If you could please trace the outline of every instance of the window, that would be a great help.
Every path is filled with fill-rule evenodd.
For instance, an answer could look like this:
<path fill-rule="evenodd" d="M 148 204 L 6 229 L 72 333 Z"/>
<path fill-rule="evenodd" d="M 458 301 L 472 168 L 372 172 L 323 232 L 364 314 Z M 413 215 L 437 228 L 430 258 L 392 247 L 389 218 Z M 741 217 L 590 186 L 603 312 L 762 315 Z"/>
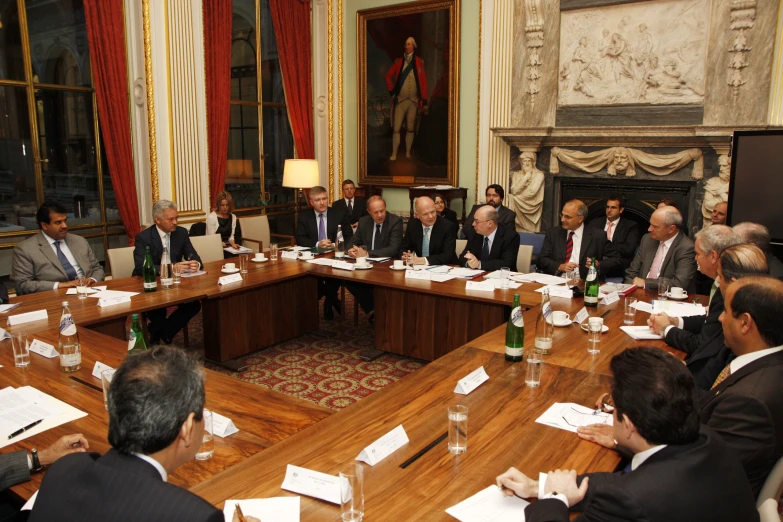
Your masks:
<path fill-rule="evenodd" d="M 233 9 L 231 88 L 228 158 L 225 188 L 233 195 L 237 208 L 250 213 L 262 211 L 270 215 L 270 227 L 273 232 L 290 233 L 293 228 L 294 194 L 292 189 L 282 187 L 283 166 L 285 159 L 294 157 L 294 144 L 284 97 L 282 78 L 268 0 L 233 0 Z"/>
<path fill-rule="evenodd" d="M 36 210 L 46 200 L 57 201 L 69 210 L 68 223 L 71 231 L 87 237 L 97 258 L 103 263 L 107 247 L 128 246 L 115 201 L 107 165 L 103 154 L 92 78 L 83 0 L 0 0 L 0 111 L 5 117 L 0 119 L 0 280 L 10 276 L 12 250 L 15 244 L 37 233 Z"/>

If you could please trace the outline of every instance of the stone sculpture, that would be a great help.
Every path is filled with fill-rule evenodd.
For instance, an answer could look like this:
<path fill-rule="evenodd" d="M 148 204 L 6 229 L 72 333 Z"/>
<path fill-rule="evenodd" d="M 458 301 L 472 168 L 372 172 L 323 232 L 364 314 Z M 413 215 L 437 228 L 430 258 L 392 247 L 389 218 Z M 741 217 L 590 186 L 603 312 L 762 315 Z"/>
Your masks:
<path fill-rule="evenodd" d="M 536 153 L 530 152 L 521 152 L 519 159 L 522 170 L 512 171 L 509 200 L 511 209 L 516 213 L 516 227 L 517 231 L 534 232 L 540 232 L 544 195 L 545 176 L 543 172 L 536 168 Z"/>

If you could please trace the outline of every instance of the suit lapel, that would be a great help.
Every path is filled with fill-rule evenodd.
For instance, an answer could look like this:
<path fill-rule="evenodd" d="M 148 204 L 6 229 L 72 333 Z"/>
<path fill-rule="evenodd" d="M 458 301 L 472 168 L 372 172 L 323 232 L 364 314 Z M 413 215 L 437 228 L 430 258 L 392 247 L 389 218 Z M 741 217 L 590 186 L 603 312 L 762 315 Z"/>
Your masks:
<path fill-rule="evenodd" d="M 70 233 L 66 235 L 65 242 L 71 251 L 72 254 L 82 271 L 85 277 L 89 277 L 88 270 L 90 267 L 89 260 L 84 256 L 85 252 L 81 251 L 71 239 L 71 235 Z"/>
<path fill-rule="evenodd" d="M 580 267 L 586 265 L 586 261 L 588 246 L 592 238 L 593 230 L 587 227 L 583 227 L 583 234 L 580 247 L 580 252 L 579 263 Z"/>
<path fill-rule="evenodd" d="M 68 276 L 65 271 L 62 265 L 54 251 L 53 247 L 50 244 L 42 231 L 39 231 L 39 236 L 38 240 L 40 249 L 43 254 L 63 275 L 67 281 Z"/>
<path fill-rule="evenodd" d="M 730 375 L 716 387 L 708 393 L 705 399 L 702 400 L 701 408 L 705 407 L 713 400 L 726 390 L 747 376 L 762 368 L 783 365 L 783 352 L 777 352 L 755 360 L 741 368 L 737 372 Z"/>
<path fill-rule="evenodd" d="M 661 265 L 660 273 L 663 275 L 664 271 L 672 257 L 676 248 L 677 248 L 682 238 L 683 231 L 680 231 L 668 250 L 664 259 Z"/>
<path fill-rule="evenodd" d="M 162 258 L 163 246 L 159 231 L 156 225 L 151 226 L 152 239 L 151 237 L 151 243 L 154 249 L 153 256 L 157 255 L 157 259 L 159 260 Z"/>

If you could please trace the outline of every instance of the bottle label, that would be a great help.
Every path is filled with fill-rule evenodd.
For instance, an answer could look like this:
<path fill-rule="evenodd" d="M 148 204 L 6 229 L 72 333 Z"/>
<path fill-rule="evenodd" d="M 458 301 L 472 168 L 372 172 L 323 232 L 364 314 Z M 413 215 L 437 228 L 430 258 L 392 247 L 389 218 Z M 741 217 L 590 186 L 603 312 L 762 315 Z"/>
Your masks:
<path fill-rule="evenodd" d="M 128 351 L 130 351 L 135 345 L 136 339 L 136 335 L 135 331 L 131 330 L 129 335 L 128 346 Z"/>
<path fill-rule="evenodd" d="M 595 280 L 597 276 L 597 272 L 591 270 L 588 274 L 587 277 L 586 281 L 590 282 Z"/>
<path fill-rule="evenodd" d="M 166 286 L 172 286 L 173 284 L 173 278 L 163 278 L 162 276 L 161 281 L 161 285 L 165 287 Z"/>
<path fill-rule="evenodd" d="M 157 282 L 155 281 L 151 282 L 144 282 L 144 289 L 152 289 L 157 287 Z"/>
<path fill-rule="evenodd" d="M 544 317 L 545 318 L 549 318 L 552 312 L 551 306 L 551 302 L 546 302 L 548 303 L 545 303 L 542 309 L 542 313 Z"/>
<path fill-rule="evenodd" d="M 597 296 L 590 296 L 586 294 L 585 294 L 584 298 L 584 302 L 586 303 L 593 304 L 598 302 L 598 300 Z"/>
<path fill-rule="evenodd" d="M 60 333 L 64 335 L 69 336 L 76 334 L 77 330 L 76 326 L 73 319 L 71 315 L 68 315 L 61 318 L 60 327 Z"/>
<path fill-rule="evenodd" d="M 523 354 L 524 348 L 520 347 L 519 348 L 506 346 L 505 349 L 505 354 L 514 357 L 521 357 Z"/>
<path fill-rule="evenodd" d="M 517 307 L 512 310 L 511 314 L 510 319 L 513 325 L 517 327 L 524 327 L 524 321 L 521 307 Z"/>
<path fill-rule="evenodd" d="M 81 364 L 81 354 L 79 351 L 78 353 L 68 354 L 61 354 L 60 358 L 61 366 L 69 367 Z"/>

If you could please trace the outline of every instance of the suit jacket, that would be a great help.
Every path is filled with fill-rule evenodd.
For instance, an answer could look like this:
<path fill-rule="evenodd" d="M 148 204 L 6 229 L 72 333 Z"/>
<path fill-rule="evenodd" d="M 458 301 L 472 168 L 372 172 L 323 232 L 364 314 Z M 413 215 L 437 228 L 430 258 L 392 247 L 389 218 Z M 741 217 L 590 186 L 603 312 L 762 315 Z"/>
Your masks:
<path fill-rule="evenodd" d="M 675 328 L 670 328 L 665 337 L 665 341 L 669 345 L 687 353 L 685 361 L 698 387 L 704 390 L 709 390 L 717 377 L 732 357 L 731 351 L 724 346 L 724 339 L 723 330 L 719 318 L 724 309 L 724 302 L 720 287 L 715 293 L 709 305 L 707 317 L 695 316 L 683 318 L 683 329 Z"/>
<path fill-rule="evenodd" d="M 150 246 L 153 260 L 158 274 L 160 273 L 160 264 L 163 251 L 163 245 L 156 225 L 152 225 L 145 230 L 137 234 L 134 252 L 134 259 L 135 267 L 132 275 L 137 276 L 143 275 L 143 266 L 146 250 L 146 246 Z M 171 233 L 170 240 L 170 249 L 169 253 L 172 263 L 176 263 L 185 260 L 194 260 L 203 265 L 200 257 L 192 245 L 189 236 L 188 231 L 184 228 L 179 226 Z"/>
<path fill-rule="evenodd" d="M 456 249 L 456 226 L 450 221 L 442 217 L 438 217 L 430 232 L 429 255 L 426 260 L 432 265 L 456 264 L 457 260 Z M 423 234 L 423 225 L 419 219 L 415 218 L 409 220 L 405 234 L 403 238 L 401 252 L 405 252 L 409 250 L 415 251 L 417 256 L 422 256 Z"/>
<path fill-rule="evenodd" d="M 769 253 L 766 255 L 769 268 L 769 272 L 771 276 L 781 280 L 783 280 L 783 264 L 777 257 Z"/>
<path fill-rule="evenodd" d="M 671 279 L 671 286 L 684 288 L 691 292 L 693 288 L 693 282 L 696 269 L 694 242 L 680 230 L 664 259 L 660 275 Z M 656 278 L 646 278 L 649 272 L 660 243 L 650 237 L 649 233 L 643 236 L 638 250 L 630 266 L 625 273 L 625 283 L 632 283 L 635 277 L 645 278 L 645 288 L 651 290 L 657 290 L 658 284 Z"/>
<path fill-rule="evenodd" d="M 49 468 L 44 477 L 29 521 L 61 521 L 102 522 L 110 520 L 114 522 L 156 521 L 165 522 L 216 522 L 224 520 L 222 512 L 201 498 L 187 490 L 163 481 L 158 471 L 149 463 L 135 456 L 123 454 L 111 448 L 103 457 L 96 453 L 78 453 L 64 456 Z"/>
<path fill-rule="evenodd" d="M 623 276 L 625 271 L 630 265 L 633 259 L 641 237 L 641 233 L 637 224 L 632 220 L 621 217 L 612 235 L 611 243 L 620 255 L 622 262 L 622 269 L 617 268 L 613 269 L 612 273 L 607 273 L 606 276 Z M 605 216 L 604 218 L 592 220 L 588 226 L 596 229 L 605 235 L 604 228 L 608 222 Z"/>
<path fill-rule="evenodd" d="M 348 212 L 348 207 L 344 198 L 334 201 L 332 208 L 336 210 L 342 214 L 344 218 L 348 220 L 350 224 L 357 223 L 360 218 L 367 215 L 366 204 L 366 200 L 359 197 L 354 197 L 353 208 L 353 212 Z"/>
<path fill-rule="evenodd" d="M 7 289 L 3 283 L 0 283 L 0 304 L 7 304 L 9 300 L 8 290 Z"/>
<path fill-rule="evenodd" d="M 702 422 L 714 429 L 739 456 L 755 496 L 759 493 L 774 464 L 783 456 L 783 396 L 780 392 L 780 384 L 783 380 L 783 352 L 777 352 L 758 359 L 744 366 L 728 377 L 713 390 L 703 396 L 700 405 L 700 415 Z"/>
<path fill-rule="evenodd" d="M 516 215 L 514 211 L 502 205 L 498 209 L 498 225 L 507 225 L 515 229 L 515 223 Z M 473 225 L 474 216 L 477 209 L 481 208 L 484 204 L 477 204 L 472 207 L 469 215 L 463 224 L 462 231 L 468 241 L 476 235 Z"/>
<path fill-rule="evenodd" d="M 30 480 L 30 472 L 28 467 L 27 452 L 22 450 L 8 453 L 0 454 L 0 492 L 1 492 L 14 485 Z"/>
<path fill-rule="evenodd" d="M 519 247 L 519 236 L 513 225 L 499 225 L 496 232 L 490 251 L 489 259 L 481 262 L 481 269 L 487 271 L 493 271 L 506 267 L 516 271 L 516 264 Z M 483 246 L 484 236 L 478 234 L 474 234 L 472 239 L 468 240 L 466 247 L 460 255 L 458 264 L 461 266 L 467 266 L 467 260 L 465 256 L 468 250 L 480 260 Z"/>
<path fill-rule="evenodd" d="M 452 222 L 455 226 L 455 234 L 458 227 L 458 219 L 457 215 L 455 211 L 448 208 L 445 208 L 441 215 L 445 219 Z"/>
<path fill-rule="evenodd" d="M 314 210 L 308 209 L 299 214 L 296 232 L 296 242 L 298 246 L 315 247 L 318 241 L 318 222 L 316 214 Z M 338 226 L 343 225 L 343 213 L 333 208 L 327 208 L 326 215 L 326 234 L 328 239 L 333 242 L 336 242 L 337 232 Z M 345 239 L 345 227 L 343 227 L 343 238 Z"/>
<path fill-rule="evenodd" d="M 387 211 L 386 217 L 381 230 L 381 247 L 371 251 L 373 232 L 376 224 L 370 214 L 361 218 L 356 232 L 346 243 L 346 251 L 354 246 L 363 246 L 368 252 L 371 257 L 396 257 L 402 244 L 403 228 L 402 218 Z"/>
<path fill-rule="evenodd" d="M 696 442 L 688 444 L 667 446 L 650 457 L 635 470 L 628 472 L 586 474 L 589 479 L 588 491 L 583 501 L 571 507 L 575 511 L 583 511 L 576 521 L 605 522 L 633 521 L 656 522 L 692 522 L 696 521 L 723 522 L 753 522 L 759 520 L 754 497 L 736 455 L 711 429 L 703 427 Z M 544 499 L 531 504 L 525 508 L 525 521 L 532 522 L 569 521 L 569 508 L 558 499 Z M 583 477 L 578 477 L 579 484 Z"/>
<path fill-rule="evenodd" d="M 603 280 L 607 273 L 620 268 L 623 261 L 611 242 L 607 240 L 604 232 L 595 228 L 584 226 L 579 258 L 579 266 L 580 276 L 583 280 L 587 277 L 586 259 L 595 257 L 600 263 L 599 275 Z M 536 262 L 537 266 L 542 272 L 554 275 L 558 272 L 558 268 L 565 260 L 568 231 L 559 226 L 550 229 L 546 234 L 544 241 Z"/>
<path fill-rule="evenodd" d="M 52 290 L 55 282 L 69 282 L 68 277 L 54 250 L 43 233 L 39 231 L 36 235 L 21 242 L 14 248 L 12 268 L 10 279 L 15 281 L 18 295 L 33 293 Z M 79 235 L 68 233 L 64 241 L 86 277 L 93 278 L 97 281 L 104 281 L 104 271 L 91 249 L 87 240 Z"/>

